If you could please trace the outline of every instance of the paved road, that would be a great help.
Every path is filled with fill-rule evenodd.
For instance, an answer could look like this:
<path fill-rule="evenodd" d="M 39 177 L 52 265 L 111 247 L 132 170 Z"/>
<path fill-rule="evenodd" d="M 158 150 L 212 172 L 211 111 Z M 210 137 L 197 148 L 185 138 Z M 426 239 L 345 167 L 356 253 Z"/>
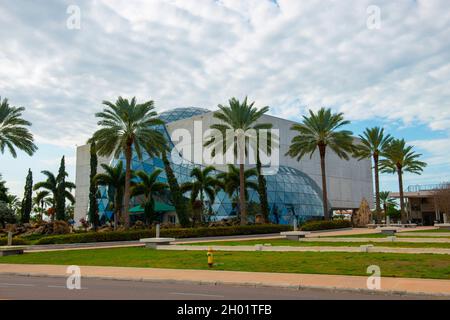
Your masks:
<path fill-rule="evenodd" d="M 179 283 L 138 282 L 128 281 L 85 279 L 81 280 L 81 290 L 67 290 L 65 278 L 13 276 L 0 275 L 0 299 L 56 299 L 60 300 L 71 299 L 126 299 L 167 300 L 239 300 L 243 299 L 258 300 L 274 300 L 281 299 L 286 300 L 319 299 L 356 299 L 360 300 L 397 299 L 436 299 L 435 297 L 386 295 L 348 292 L 337 292 L 322 290 L 295 290 L 272 288 L 241 287 L 224 285 L 203 285 Z"/>

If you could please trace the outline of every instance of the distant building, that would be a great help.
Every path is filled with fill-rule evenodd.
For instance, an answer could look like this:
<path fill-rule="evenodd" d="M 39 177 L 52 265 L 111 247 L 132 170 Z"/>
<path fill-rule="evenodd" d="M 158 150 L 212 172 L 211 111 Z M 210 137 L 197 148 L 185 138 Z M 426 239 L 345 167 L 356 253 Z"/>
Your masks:
<path fill-rule="evenodd" d="M 427 226 L 432 226 L 436 222 L 444 222 L 444 213 L 439 210 L 435 197 L 435 193 L 442 185 L 417 185 L 409 186 L 404 193 L 404 195 L 408 220 L 414 223 L 421 224 Z M 390 196 L 397 199 L 401 198 L 399 192 L 394 192 L 390 194 Z"/>

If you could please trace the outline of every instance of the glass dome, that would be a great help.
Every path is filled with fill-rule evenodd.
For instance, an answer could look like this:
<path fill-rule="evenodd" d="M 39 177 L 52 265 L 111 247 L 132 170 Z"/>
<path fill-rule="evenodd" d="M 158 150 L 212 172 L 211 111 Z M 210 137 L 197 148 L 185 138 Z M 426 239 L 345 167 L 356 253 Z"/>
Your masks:
<path fill-rule="evenodd" d="M 272 176 L 266 176 L 267 186 L 267 193 L 270 211 L 270 218 L 271 222 L 282 224 L 291 224 L 295 214 L 301 221 L 323 216 L 321 190 L 315 182 L 308 176 L 299 170 L 289 167 L 281 166 L 277 174 Z M 151 157 L 144 153 L 141 160 L 133 153 L 131 168 L 136 171 L 141 170 L 150 173 L 157 169 L 163 170 L 158 179 L 160 182 L 167 182 L 167 179 L 162 160 L 157 157 Z M 211 206 L 215 214 L 213 218 L 215 220 L 231 217 L 237 215 L 233 206 L 232 201 L 225 192 L 221 191 L 216 196 L 215 201 Z M 167 123 L 192 117 L 210 112 L 210 110 L 200 108 L 191 107 L 187 108 L 178 108 L 163 112 L 158 117 Z M 182 164 L 174 164 L 169 153 L 168 157 L 175 175 L 180 185 L 191 180 L 190 173 L 193 168 L 199 166 L 184 160 Z M 109 220 L 112 216 L 111 205 L 112 207 L 111 195 L 108 197 L 108 189 L 104 187 L 99 188 L 100 196 L 98 201 L 100 216 L 106 215 Z M 259 197 L 257 191 L 249 190 L 249 196 L 248 203 L 259 203 Z M 163 133 L 173 148 L 173 144 L 165 126 L 161 126 L 156 129 Z M 118 160 L 113 160 L 110 164 L 114 165 L 119 161 L 125 161 L 122 155 Z"/>

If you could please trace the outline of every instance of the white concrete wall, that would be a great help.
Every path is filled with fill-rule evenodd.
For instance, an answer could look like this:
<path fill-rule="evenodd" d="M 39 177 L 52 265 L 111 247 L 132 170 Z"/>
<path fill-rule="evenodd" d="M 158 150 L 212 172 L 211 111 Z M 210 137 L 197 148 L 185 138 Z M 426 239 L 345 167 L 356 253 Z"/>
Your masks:
<path fill-rule="evenodd" d="M 328 192 L 329 200 L 333 208 L 338 209 L 344 209 L 359 208 L 362 198 L 366 198 L 372 207 L 373 191 L 373 184 L 371 166 L 371 161 L 368 159 L 359 161 L 353 157 L 348 161 L 340 159 L 332 150 L 328 148 L 326 158 L 326 165 Z M 322 186 L 321 177 L 320 159 L 318 152 L 314 153 L 312 157 L 306 156 L 299 162 L 295 159 L 285 156 L 295 132 L 289 129 L 295 122 L 266 115 L 261 118 L 259 122 L 264 123 L 271 123 L 274 129 L 280 129 L 280 165 L 288 166 L 298 169 L 311 177 L 321 189 Z M 204 143 L 202 135 L 194 137 L 194 121 L 202 121 L 202 129 L 204 133 L 214 123 L 218 121 L 212 117 L 213 112 L 170 123 L 166 126 L 171 135 L 176 129 L 183 128 L 188 130 L 194 140 L 191 153 L 194 154 L 194 145 L 197 150 Z M 183 147 L 188 147 L 191 141 L 184 141 L 180 143 L 174 142 Z M 226 166 L 215 165 L 220 170 L 226 170 Z"/>
<path fill-rule="evenodd" d="M 76 201 L 75 205 L 74 218 L 76 226 L 80 225 L 79 221 L 87 216 L 87 213 L 89 201 L 89 192 L 90 164 L 90 145 L 85 145 L 77 147 L 76 160 L 76 178 L 75 182 L 76 184 L 75 197 Z M 109 164 L 111 159 L 112 158 L 98 157 L 98 165 L 97 172 L 100 173 L 104 171 L 100 165 L 103 164 Z"/>

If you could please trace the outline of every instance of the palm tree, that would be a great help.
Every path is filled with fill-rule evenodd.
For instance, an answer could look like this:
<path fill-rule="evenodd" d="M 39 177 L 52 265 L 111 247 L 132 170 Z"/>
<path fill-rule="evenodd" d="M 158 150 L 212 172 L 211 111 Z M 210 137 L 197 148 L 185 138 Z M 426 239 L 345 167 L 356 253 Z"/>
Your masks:
<path fill-rule="evenodd" d="M 396 204 L 394 199 L 390 197 L 390 191 L 381 191 L 379 194 L 379 200 L 382 205 L 385 216 L 386 218 L 388 208 L 391 206 L 395 206 Z"/>
<path fill-rule="evenodd" d="M 254 102 L 248 104 L 246 97 L 242 103 L 235 98 L 230 98 L 228 106 L 219 105 L 218 107 L 220 110 L 214 113 L 213 117 L 221 121 L 221 123 L 211 125 L 211 129 L 219 130 L 222 135 L 221 141 L 216 141 L 212 139 L 206 142 L 204 146 L 222 146 L 224 154 L 232 145 L 234 148 L 234 155 L 239 154 L 239 169 L 240 189 L 244 189 L 245 171 L 245 155 L 248 151 L 246 148 L 246 140 L 251 139 L 257 139 L 253 135 L 251 128 L 257 132 L 262 129 L 269 129 L 273 126 L 268 123 L 255 124 L 270 108 L 266 106 L 258 110 L 254 105 Z M 241 224 L 244 225 L 247 223 L 247 216 L 245 192 L 241 192 L 240 195 Z M 226 132 L 230 130 L 234 131 L 234 135 L 230 137 Z"/>
<path fill-rule="evenodd" d="M 362 135 L 358 136 L 361 140 L 360 144 L 355 145 L 355 156 L 361 159 L 372 158 L 374 163 L 375 189 L 375 199 L 377 218 L 380 219 L 381 208 L 380 203 L 379 178 L 379 159 L 380 155 L 384 152 L 385 148 L 393 138 L 389 134 L 385 135 L 383 128 L 375 127 L 371 128 L 367 128 Z"/>
<path fill-rule="evenodd" d="M 33 190 L 43 189 L 49 192 L 52 196 L 52 207 L 54 210 L 57 202 L 58 194 L 58 189 L 64 191 L 64 197 L 68 200 L 73 204 L 75 203 L 75 199 L 71 191 L 77 187 L 73 182 L 58 179 L 52 172 L 45 170 L 40 172 L 48 178 L 44 181 L 39 182 L 34 185 Z M 61 183 L 64 185 L 62 187 Z M 54 216 L 51 218 L 54 219 Z"/>
<path fill-rule="evenodd" d="M 35 197 L 33 198 L 33 202 L 35 206 L 35 212 L 39 213 L 41 220 L 42 220 L 46 207 L 51 206 L 53 206 L 53 200 L 50 196 L 49 198 L 50 192 L 46 190 L 42 190 L 42 191 L 37 192 Z"/>
<path fill-rule="evenodd" d="M 165 144 L 165 137 L 153 127 L 165 124 L 162 120 L 156 118 L 157 114 L 154 110 L 154 101 L 148 101 L 141 104 L 136 104 L 136 97 L 130 100 L 119 97 L 115 104 L 108 101 L 102 103 L 107 107 L 102 111 L 94 115 L 99 118 L 98 125 L 102 127 L 95 132 L 92 138 L 97 143 L 97 153 L 101 156 L 110 156 L 113 154 L 115 158 L 119 157 L 121 153 L 124 153 L 126 162 L 125 177 L 124 200 L 125 226 L 129 228 L 129 213 L 128 211 L 130 199 L 131 169 L 131 163 L 133 148 L 139 159 L 142 159 L 143 150 L 147 152 L 149 156 L 157 156 Z"/>
<path fill-rule="evenodd" d="M 16 147 L 31 156 L 37 150 L 37 146 L 33 142 L 33 136 L 29 131 L 27 127 L 31 126 L 31 123 L 21 118 L 25 108 L 21 107 L 10 107 L 7 99 L 5 97 L 2 101 L 0 96 L 0 150 L 3 155 L 6 146 L 14 158 L 18 157 L 15 148 Z"/>
<path fill-rule="evenodd" d="M 21 200 L 17 196 L 12 194 L 8 194 L 7 196 L 7 200 L 6 202 L 9 208 L 15 212 L 18 212 L 21 206 Z"/>
<path fill-rule="evenodd" d="M 293 138 L 289 150 L 286 154 L 300 161 L 308 153 L 311 159 L 317 149 L 319 150 L 322 178 L 323 204 L 324 217 L 326 220 L 330 219 L 330 215 L 328 207 L 328 202 L 326 176 L 326 165 L 325 161 L 327 146 L 341 159 L 349 160 L 349 155 L 354 151 L 353 143 L 352 132 L 347 130 L 337 130 L 351 122 L 343 119 L 343 113 L 333 114 L 330 109 L 321 108 L 316 114 L 311 109 L 308 116 L 303 116 L 303 122 L 300 124 L 294 124 L 290 129 L 299 133 Z"/>
<path fill-rule="evenodd" d="M 126 176 L 123 167 L 123 162 L 119 161 L 115 167 L 104 164 L 101 165 L 105 173 L 99 173 L 93 178 L 94 184 L 106 186 L 110 189 L 114 190 L 114 200 L 113 198 L 114 206 L 114 230 L 116 230 L 118 226 L 118 222 L 120 217 L 120 213 L 123 201 L 123 196 Z"/>
<path fill-rule="evenodd" d="M 140 171 L 136 172 L 136 177 L 140 179 L 140 182 L 138 182 L 132 187 L 131 192 L 132 196 L 144 195 L 144 213 L 148 224 L 152 223 L 155 219 L 155 205 L 154 196 L 159 195 L 168 188 L 168 184 L 157 181 L 158 177 L 163 170 L 157 169 L 150 174 L 148 174 L 144 171 Z"/>
<path fill-rule="evenodd" d="M 193 181 L 184 183 L 181 187 L 182 192 L 191 191 L 191 206 L 194 207 L 195 202 L 200 195 L 201 212 L 204 213 L 205 207 L 204 208 L 205 200 L 205 193 L 208 197 L 210 205 L 214 203 L 215 199 L 215 190 L 219 184 L 219 180 L 214 177 L 215 176 L 209 175 L 215 171 L 215 167 L 209 166 L 203 169 L 197 167 L 193 168 L 190 175 L 193 179 Z"/>
<path fill-rule="evenodd" d="M 248 198 L 248 190 L 253 189 L 254 191 L 258 191 L 258 184 L 254 181 L 249 179 L 258 175 L 256 169 L 249 169 L 244 171 L 244 192 L 241 192 L 242 188 L 241 181 L 240 169 L 233 165 L 228 165 L 228 172 L 223 172 L 217 175 L 218 183 L 217 189 L 223 189 L 231 199 L 234 195 L 238 195 L 241 200 L 241 194 L 245 194 L 245 198 Z M 242 220 L 242 212 L 241 207 L 239 207 L 241 216 Z"/>
<path fill-rule="evenodd" d="M 386 147 L 383 153 L 384 159 L 380 160 L 380 168 L 382 172 L 394 174 L 397 173 L 398 177 L 400 196 L 401 219 L 403 224 L 407 223 L 407 218 L 405 209 L 403 185 L 403 173 L 406 172 L 412 173 L 420 175 L 427 164 L 417 159 L 422 155 L 414 152 L 413 146 L 407 146 L 404 139 L 393 139 Z"/>

